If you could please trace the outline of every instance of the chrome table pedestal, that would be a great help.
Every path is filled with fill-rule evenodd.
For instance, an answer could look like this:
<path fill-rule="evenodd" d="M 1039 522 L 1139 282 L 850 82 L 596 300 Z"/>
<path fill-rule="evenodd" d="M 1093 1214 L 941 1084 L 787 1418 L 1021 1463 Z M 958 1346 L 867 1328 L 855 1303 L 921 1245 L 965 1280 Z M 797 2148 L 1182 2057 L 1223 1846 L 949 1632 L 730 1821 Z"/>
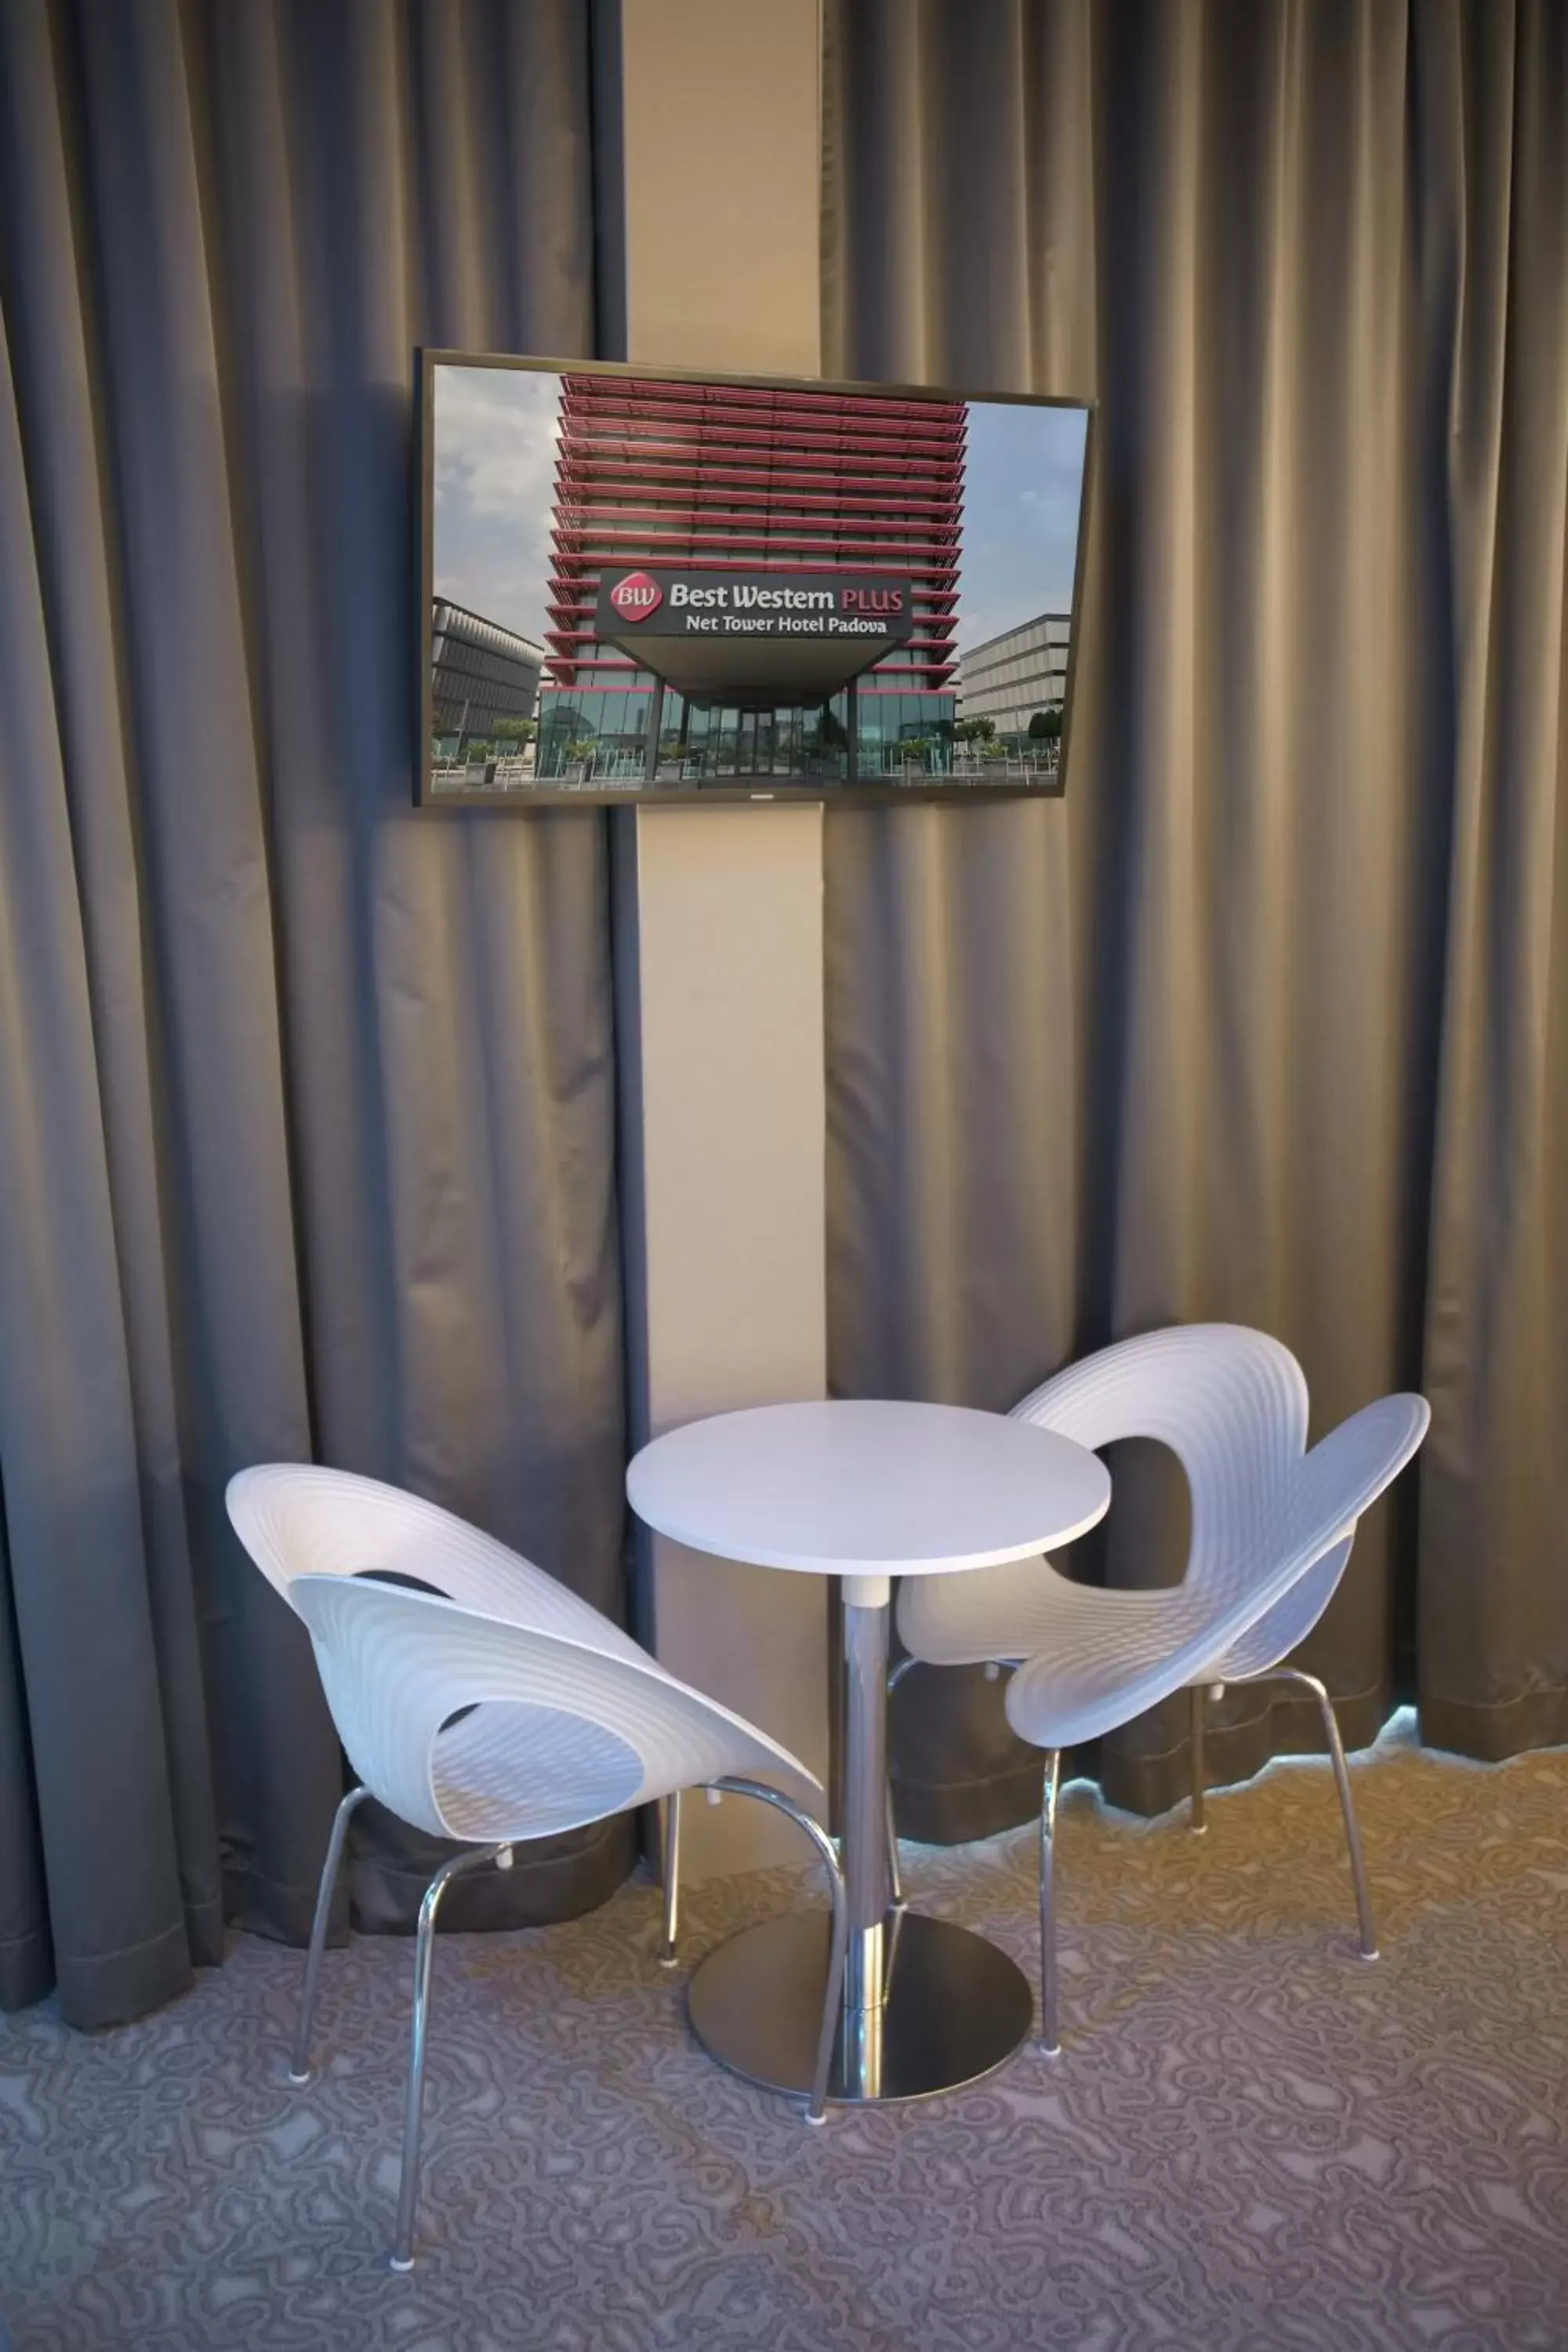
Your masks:
<path fill-rule="evenodd" d="M 846 1692 L 842 1843 L 849 1924 L 843 2012 L 828 2094 L 836 2102 L 908 2101 L 959 2087 L 989 2074 L 1011 2057 L 1030 2032 L 1032 1991 L 1021 1969 L 986 1939 L 953 1924 L 891 1906 L 886 1786 L 887 1685 L 890 1585 L 887 1577 L 857 1576 L 844 1580 Z M 692 1978 L 688 2002 L 693 2032 L 712 2055 L 731 2070 L 766 2087 L 806 2095 L 812 2083 L 828 1958 L 828 1918 L 815 1913 L 769 1918 L 730 1940 L 704 1960 Z"/>

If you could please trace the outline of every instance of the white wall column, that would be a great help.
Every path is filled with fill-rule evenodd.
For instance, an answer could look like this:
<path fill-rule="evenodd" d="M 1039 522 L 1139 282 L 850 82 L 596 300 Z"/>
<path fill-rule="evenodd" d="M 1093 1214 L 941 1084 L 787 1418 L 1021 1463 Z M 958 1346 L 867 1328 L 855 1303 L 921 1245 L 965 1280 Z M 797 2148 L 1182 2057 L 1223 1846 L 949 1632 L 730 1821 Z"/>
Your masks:
<path fill-rule="evenodd" d="M 623 1213 L 630 1328 L 632 1438 L 637 1444 L 683 1421 L 726 1409 L 826 1393 L 822 808 L 799 804 L 636 810 L 617 816 L 616 951 L 623 1096 Z M 820 371 L 820 0 L 620 0 L 618 56 L 605 59 L 621 110 L 619 212 L 607 246 L 624 269 L 626 356 L 638 364 L 813 376 Z M 827 1593 L 823 1584 L 698 1555 L 644 1531 L 641 1573 L 656 1653 L 674 1671 L 759 1722 L 826 1777 L 828 1739 Z M 686 1841 L 692 1874 L 713 1874 L 800 1857 L 798 1833 L 760 1807 L 692 1808 Z"/>

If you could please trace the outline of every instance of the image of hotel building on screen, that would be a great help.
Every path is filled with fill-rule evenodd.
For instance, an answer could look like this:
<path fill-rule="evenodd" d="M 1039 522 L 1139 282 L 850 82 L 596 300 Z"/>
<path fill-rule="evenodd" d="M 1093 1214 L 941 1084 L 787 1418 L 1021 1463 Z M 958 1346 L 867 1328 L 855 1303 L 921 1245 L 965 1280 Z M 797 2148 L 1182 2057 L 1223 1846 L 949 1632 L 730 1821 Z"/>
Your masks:
<path fill-rule="evenodd" d="M 708 776 L 887 779 L 949 768 L 955 724 L 956 615 L 965 456 L 965 403 L 566 373 L 561 390 L 534 773 L 537 781 L 700 782 Z"/>

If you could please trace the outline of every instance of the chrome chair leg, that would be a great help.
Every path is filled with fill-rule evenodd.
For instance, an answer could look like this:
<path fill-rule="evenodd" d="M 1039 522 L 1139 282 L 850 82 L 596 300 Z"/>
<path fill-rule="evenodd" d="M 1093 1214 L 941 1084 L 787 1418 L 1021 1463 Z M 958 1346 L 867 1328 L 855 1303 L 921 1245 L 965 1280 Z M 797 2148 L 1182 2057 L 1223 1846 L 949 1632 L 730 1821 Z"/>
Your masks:
<path fill-rule="evenodd" d="M 1190 1730 L 1189 1736 L 1191 1786 L 1190 1826 L 1194 1833 L 1202 1834 L 1206 1829 L 1205 1802 L 1205 1687 L 1195 1684 L 1189 1690 Z"/>
<path fill-rule="evenodd" d="M 469 1849 L 447 1860 L 432 1880 L 423 1899 L 418 1918 L 409 2070 L 406 2093 L 399 2199 L 391 2267 L 397 2272 L 409 2272 L 414 2266 L 414 2229 L 418 2191 L 423 2101 L 435 1933 L 441 1900 L 454 1877 L 489 1863 L 511 1860 L 510 1844 Z"/>
<path fill-rule="evenodd" d="M 847 1910 L 842 1872 L 835 1843 L 815 1819 L 773 1786 L 737 1776 L 725 1776 L 708 1785 L 713 1789 L 765 1802 L 793 1820 L 815 1846 L 827 1874 L 831 1903 L 829 1962 L 812 2086 L 808 2098 L 805 2119 L 812 2126 L 826 2121 L 827 2089 L 838 2026 L 848 1937 Z"/>
<path fill-rule="evenodd" d="M 658 1958 L 660 1966 L 672 1969 L 677 1963 L 681 1791 L 671 1791 L 663 1802 L 661 1840 L 662 1932 Z"/>
<path fill-rule="evenodd" d="M 902 1884 L 891 1782 L 889 1778 L 887 1804 L 887 1839 L 892 1912 L 900 1916 L 908 1907 Z M 892 1666 L 888 1677 L 887 1687 L 889 1699 L 902 1679 L 921 1660 L 906 1654 Z M 996 1680 L 1003 1671 L 1014 1671 L 1021 1662 L 1016 1659 L 986 1661 L 984 1670 L 987 1680 Z"/>
<path fill-rule="evenodd" d="M 1054 1847 L 1060 1779 L 1061 1751 L 1054 1748 L 1048 1752 L 1044 1776 L 1039 1832 L 1039 1909 L 1042 2031 L 1039 2047 L 1044 2054 L 1052 2058 L 1060 2054 L 1053 1871 Z"/>
<path fill-rule="evenodd" d="M 889 1871 L 891 1893 L 891 1907 L 895 1914 L 901 1914 L 907 1906 L 902 1884 L 892 1786 L 890 1776 L 887 1787 L 887 1839 Z"/>
<path fill-rule="evenodd" d="M 903 1911 L 907 1906 L 902 1885 L 891 1784 L 889 1778 L 887 1801 L 887 1840 L 892 1909 L 896 1914 Z M 895 1662 L 888 1675 L 887 1688 L 889 1700 L 907 1674 L 921 1662 L 913 1656 L 906 1655 Z"/>
<path fill-rule="evenodd" d="M 1375 1927 L 1345 1757 L 1331 1700 L 1323 1682 L 1298 1669 L 1277 1667 L 1271 1678 L 1289 1680 L 1310 1693 L 1320 1706 L 1341 1803 L 1358 1915 L 1360 1956 L 1370 1960 L 1378 1957 Z"/>
<path fill-rule="evenodd" d="M 842 1874 L 831 1844 L 824 1832 L 820 1846 L 825 1861 L 829 1863 L 829 1885 L 831 1907 L 829 1962 L 812 2088 L 805 2117 L 808 2125 L 818 2126 L 826 2121 L 827 2092 L 836 2042 L 839 2029 L 848 1936 L 847 1906 Z M 810 1817 L 801 1816 L 803 1827 Z"/>
<path fill-rule="evenodd" d="M 320 1882 L 289 2074 L 289 2082 L 301 2086 L 310 2080 L 310 2053 L 322 1956 L 330 1918 L 331 1901 L 340 1868 L 349 1822 L 354 1810 L 369 1792 L 362 1784 L 345 1794 L 335 1812 Z"/>

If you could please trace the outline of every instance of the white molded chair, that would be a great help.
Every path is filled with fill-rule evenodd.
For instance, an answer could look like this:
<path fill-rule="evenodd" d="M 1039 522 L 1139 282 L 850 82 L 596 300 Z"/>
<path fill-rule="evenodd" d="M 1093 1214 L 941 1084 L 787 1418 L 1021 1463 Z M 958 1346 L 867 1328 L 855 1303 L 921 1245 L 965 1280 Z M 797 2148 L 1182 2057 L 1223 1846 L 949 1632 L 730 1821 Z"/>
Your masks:
<path fill-rule="evenodd" d="M 229 1488 L 231 1515 L 242 1538 L 310 1630 L 330 1709 L 358 1780 L 337 1808 L 318 1893 L 290 2077 L 309 2081 L 313 2021 L 331 1898 L 353 1811 L 369 1794 L 417 1828 L 466 1845 L 434 1875 L 419 1914 L 401 2179 L 392 2266 L 412 2267 L 434 1937 L 442 1896 L 455 1876 L 488 1863 L 510 1868 L 514 1843 L 562 1833 L 661 1798 L 666 1801 L 665 1954 L 673 1950 L 678 1795 L 694 1786 L 751 1798 L 785 1812 L 812 1842 L 827 1872 L 832 1906 L 831 1955 L 808 2122 L 823 2121 L 843 1973 L 847 1919 L 836 1848 L 801 1801 L 822 1795 L 816 1778 L 789 1752 L 741 1717 L 672 1677 L 625 1634 L 542 1571 L 436 1507 L 371 1482 L 301 1465 L 275 1465 L 240 1474 Z M 504 1612 L 381 1580 L 388 1572 L 432 1586 L 489 1587 Z M 301 1550 L 324 1563 L 289 1573 Z M 355 1529 L 353 1503 L 370 1506 Z"/>
<path fill-rule="evenodd" d="M 428 1499 L 366 1476 L 314 1465 L 277 1463 L 254 1465 L 232 1476 L 226 1492 L 229 1517 L 251 1558 L 291 1607 L 291 1586 L 301 1574 L 375 1575 L 419 1587 L 489 1615 L 650 1666 L 658 1663 L 624 1630 L 522 1555 Z M 660 1856 L 665 1913 L 660 1965 L 675 1966 L 678 1910 L 680 1791 L 665 1801 Z"/>
<path fill-rule="evenodd" d="M 1047 1753 L 1040 1825 L 1042 2047 L 1058 2049 L 1052 1894 L 1052 1852 L 1062 1749 L 1109 1732 L 1184 1687 L 1193 1692 L 1194 1826 L 1201 1828 L 1203 1699 L 1232 1682 L 1289 1678 L 1311 1692 L 1321 1712 L 1344 1820 L 1363 1956 L 1376 1957 L 1375 1935 L 1343 1751 L 1329 1695 L 1320 1681 L 1281 1663 L 1321 1617 L 1347 1564 L 1357 1519 L 1416 1452 L 1430 1418 L 1425 1399 L 1398 1394 L 1364 1408 L 1308 1453 L 1306 1382 L 1291 1353 L 1264 1333 L 1210 1324 L 1163 1330 L 1114 1345 L 1043 1384 L 1014 1410 L 1093 1448 L 1132 1435 L 1160 1439 L 1176 1453 L 1190 1482 L 1192 1529 L 1188 1563 L 1180 1585 L 1151 1591 L 1108 1591 L 1071 1583 L 1043 1559 L 945 1579 L 910 1580 L 900 1591 L 898 1628 L 911 1662 L 1016 1664 L 1005 1709 L 1016 1732 Z"/>

